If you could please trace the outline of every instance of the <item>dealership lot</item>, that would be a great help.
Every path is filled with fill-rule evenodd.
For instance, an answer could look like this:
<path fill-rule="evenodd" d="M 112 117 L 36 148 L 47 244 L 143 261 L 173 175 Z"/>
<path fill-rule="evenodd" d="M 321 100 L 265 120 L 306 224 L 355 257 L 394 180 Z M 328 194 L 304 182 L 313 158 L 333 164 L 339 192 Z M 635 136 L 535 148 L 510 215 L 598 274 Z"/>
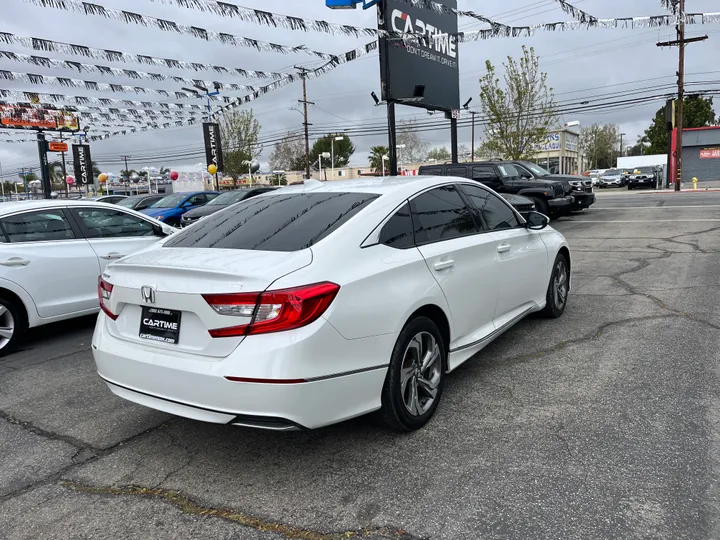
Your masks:
<path fill-rule="evenodd" d="M 0 529 L 7 538 L 299 538 L 317 540 L 347 538 L 633 538 L 717 538 L 720 534 L 719 469 L 720 395 L 718 391 L 720 272 L 720 193 L 653 194 L 619 192 L 601 193 L 591 209 L 553 223 L 567 238 L 573 252 L 573 290 L 566 314 L 558 320 L 526 319 L 450 376 L 439 412 L 425 429 L 404 436 L 385 431 L 364 418 L 313 432 L 277 433 L 209 425 L 173 417 L 117 399 L 96 376 L 89 348 L 93 319 L 82 319 L 35 331 L 19 351 L 0 360 Z"/>

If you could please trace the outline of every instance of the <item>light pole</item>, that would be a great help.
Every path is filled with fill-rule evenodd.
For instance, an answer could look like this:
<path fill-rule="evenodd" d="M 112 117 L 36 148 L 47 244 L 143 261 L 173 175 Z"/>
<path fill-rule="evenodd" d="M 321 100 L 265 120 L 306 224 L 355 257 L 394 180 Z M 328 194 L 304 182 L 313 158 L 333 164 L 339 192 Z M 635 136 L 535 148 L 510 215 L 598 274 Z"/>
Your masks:
<path fill-rule="evenodd" d="M 325 159 L 331 158 L 331 154 L 327 152 L 323 152 L 319 154 L 318 161 L 318 168 L 319 172 L 320 180 L 322 180 L 322 158 L 327 158 Z"/>
<path fill-rule="evenodd" d="M 620 157 L 624 156 L 624 149 L 623 145 L 624 137 L 626 134 L 627 133 L 620 133 Z"/>
<path fill-rule="evenodd" d="M 382 176 L 385 177 L 385 161 L 389 159 L 389 155 L 387 154 L 383 154 L 382 157 L 381 162 L 382 160 Z"/>
<path fill-rule="evenodd" d="M 331 138 L 331 180 L 334 180 L 334 142 L 337 141 L 341 141 L 345 139 L 345 137 L 343 136 L 338 136 Z"/>

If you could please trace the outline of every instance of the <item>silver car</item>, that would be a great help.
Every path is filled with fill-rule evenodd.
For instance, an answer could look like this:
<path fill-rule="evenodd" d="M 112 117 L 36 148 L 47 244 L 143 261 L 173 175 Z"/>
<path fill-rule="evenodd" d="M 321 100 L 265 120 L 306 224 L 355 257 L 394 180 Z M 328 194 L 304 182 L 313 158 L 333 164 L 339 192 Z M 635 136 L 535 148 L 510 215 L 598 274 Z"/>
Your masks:
<path fill-rule="evenodd" d="M 605 172 L 599 179 L 598 184 L 600 188 L 616 187 L 621 188 L 625 183 L 623 173 L 620 169 L 610 169 Z"/>

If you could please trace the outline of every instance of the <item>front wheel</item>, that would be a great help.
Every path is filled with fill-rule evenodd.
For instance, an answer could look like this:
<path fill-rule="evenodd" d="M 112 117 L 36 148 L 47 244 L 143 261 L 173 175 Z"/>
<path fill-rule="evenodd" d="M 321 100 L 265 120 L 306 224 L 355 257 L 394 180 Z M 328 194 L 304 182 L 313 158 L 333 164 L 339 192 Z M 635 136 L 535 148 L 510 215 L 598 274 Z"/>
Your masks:
<path fill-rule="evenodd" d="M 555 260 L 546 295 L 546 306 L 541 312 L 542 315 L 550 318 L 558 318 L 564 313 L 567 303 L 570 279 L 569 266 L 567 258 L 562 254 L 558 254 Z"/>
<path fill-rule="evenodd" d="M 394 348 L 382 392 L 382 405 L 379 415 L 382 422 L 390 428 L 403 432 L 419 429 L 427 423 L 437 408 L 443 391 L 446 360 L 446 346 L 435 323 L 426 317 L 419 317 L 410 321 L 401 332 Z"/>
<path fill-rule="evenodd" d="M 536 209 L 539 213 L 543 214 L 549 218 L 547 219 L 551 219 L 549 204 L 546 200 L 539 197 L 531 197 L 535 204 Z"/>

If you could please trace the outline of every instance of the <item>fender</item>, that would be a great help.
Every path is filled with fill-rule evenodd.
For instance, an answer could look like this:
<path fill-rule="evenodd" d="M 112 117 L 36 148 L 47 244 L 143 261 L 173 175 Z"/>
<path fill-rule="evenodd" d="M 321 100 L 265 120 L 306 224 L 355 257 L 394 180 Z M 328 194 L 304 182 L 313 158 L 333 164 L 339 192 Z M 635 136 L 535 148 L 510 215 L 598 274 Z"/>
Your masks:
<path fill-rule="evenodd" d="M 33 327 L 42 324 L 38 312 L 37 308 L 30 294 L 25 289 L 15 282 L 0 277 L 0 288 L 10 291 L 19 297 L 22 302 L 26 312 L 28 320 L 28 326 Z"/>
<path fill-rule="evenodd" d="M 554 192 L 554 188 L 548 188 L 532 187 L 530 188 L 522 189 L 516 194 L 523 196 L 531 195 L 535 195 L 540 197 L 544 199 L 551 199 L 555 198 Z"/>

